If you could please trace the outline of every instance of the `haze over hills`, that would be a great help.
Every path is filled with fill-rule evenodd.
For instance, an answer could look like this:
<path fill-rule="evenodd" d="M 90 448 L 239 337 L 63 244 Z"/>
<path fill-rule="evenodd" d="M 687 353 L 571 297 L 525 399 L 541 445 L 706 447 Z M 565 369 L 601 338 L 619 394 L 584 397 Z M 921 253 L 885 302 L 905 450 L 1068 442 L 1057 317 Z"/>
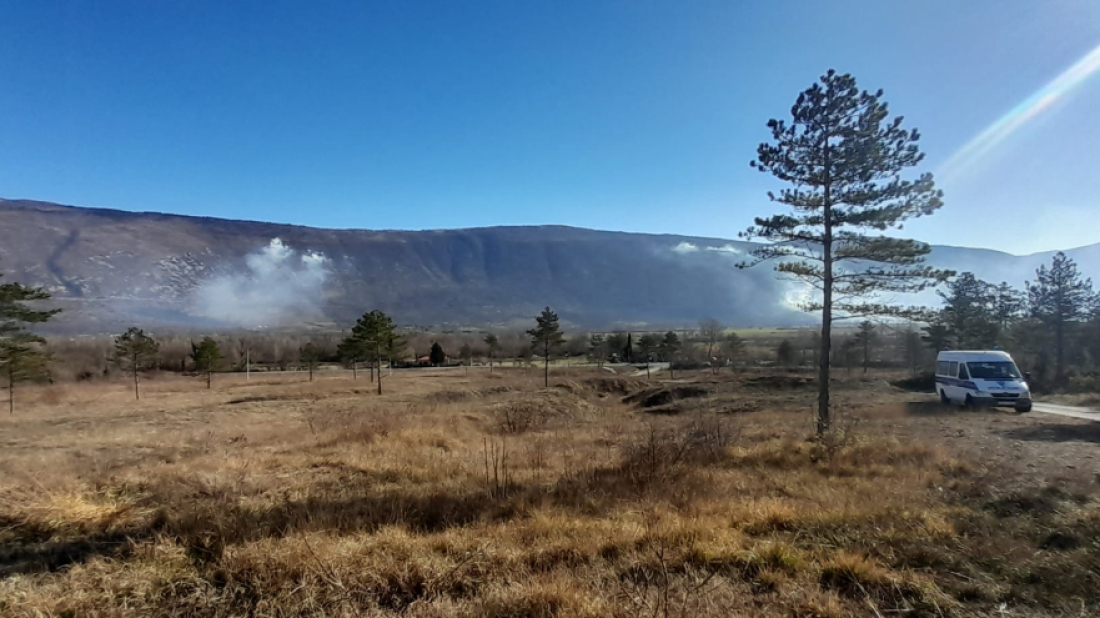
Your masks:
<path fill-rule="evenodd" d="M 483 326 L 528 320 L 547 304 L 569 322 L 599 328 L 625 323 L 670 326 L 689 325 L 708 314 L 733 325 L 789 325 L 808 320 L 793 306 L 800 294 L 789 283 L 778 280 L 769 265 L 740 271 L 736 266 L 753 244 L 725 239 L 599 231 L 561 226 L 505 227 L 419 231 L 335 230 L 257 222 L 73 207 L 27 200 L 0 200 L 0 269 L 6 280 L 46 287 L 65 310 L 55 327 L 71 332 L 112 332 L 134 323 L 152 327 L 208 328 L 346 325 L 365 311 L 379 307 L 406 325 L 470 324 Z M 936 246 L 929 261 L 941 267 L 974 272 L 981 278 L 1021 285 L 1051 253 L 1016 256 L 996 251 Z M 1100 243 L 1067 251 L 1087 275 L 1100 278 Z"/>

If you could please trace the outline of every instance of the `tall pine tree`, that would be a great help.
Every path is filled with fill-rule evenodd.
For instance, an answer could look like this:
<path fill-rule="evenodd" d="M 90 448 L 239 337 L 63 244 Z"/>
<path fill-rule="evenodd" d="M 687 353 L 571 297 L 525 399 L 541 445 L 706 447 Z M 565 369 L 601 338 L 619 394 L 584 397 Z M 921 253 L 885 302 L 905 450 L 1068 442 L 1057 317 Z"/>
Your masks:
<path fill-rule="evenodd" d="M 804 308 L 821 314 L 821 348 L 819 356 L 818 434 L 826 432 L 830 424 L 830 352 L 833 321 L 844 317 L 899 314 L 898 308 L 885 305 L 877 294 L 921 291 L 950 275 L 922 263 L 930 249 L 927 244 L 868 232 L 882 232 L 915 217 L 932 214 L 942 206 L 942 195 L 928 172 L 907 180 L 902 173 L 922 162 L 918 131 L 903 129 L 901 116 L 890 119 L 881 92 L 860 91 L 853 76 L 829 70 L 818 82 L 800 94 L 791 110 L 791 121 L 769 120 L 773 142 L 760 144 L 753 167 L 791 185 L 769 198 L 789 208 L 787 212 L 756 220 L 743 236 L 767 241 L 743 267 L 774 259 L 779 261 L 775 270 L 816 290 L 820 296 Z"/>

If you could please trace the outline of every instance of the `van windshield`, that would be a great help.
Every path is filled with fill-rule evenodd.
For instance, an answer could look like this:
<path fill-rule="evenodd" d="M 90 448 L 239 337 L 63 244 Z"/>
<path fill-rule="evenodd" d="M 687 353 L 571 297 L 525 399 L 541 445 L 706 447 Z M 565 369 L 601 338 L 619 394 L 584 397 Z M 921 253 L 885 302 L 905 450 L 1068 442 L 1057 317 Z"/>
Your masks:
<path fill-rule="evenodd" d="M 994 361 L 990 362 L 972 362 L 968 363 L 971 379 L 997 380 L 1003 380 L 1018 379 L 1021 377 L 1017 368 L 1013 362 L 1007 361 Z"/>

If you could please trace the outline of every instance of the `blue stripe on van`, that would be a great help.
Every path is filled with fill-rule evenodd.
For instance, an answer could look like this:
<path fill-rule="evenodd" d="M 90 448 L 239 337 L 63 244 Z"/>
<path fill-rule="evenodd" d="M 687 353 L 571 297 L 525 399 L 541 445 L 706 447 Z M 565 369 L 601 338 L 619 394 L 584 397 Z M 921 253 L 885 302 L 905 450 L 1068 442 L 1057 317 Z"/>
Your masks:
<path fill-rule="evenodd" d="M 935 380 L 937 384 L 942 384 L 954 386 L 957 386 L 968 389 L 977 390 L 977 387 L 975 383 L 971 381 L 965 381 L 955 378 L 944 376 L 936 376 Z"/>

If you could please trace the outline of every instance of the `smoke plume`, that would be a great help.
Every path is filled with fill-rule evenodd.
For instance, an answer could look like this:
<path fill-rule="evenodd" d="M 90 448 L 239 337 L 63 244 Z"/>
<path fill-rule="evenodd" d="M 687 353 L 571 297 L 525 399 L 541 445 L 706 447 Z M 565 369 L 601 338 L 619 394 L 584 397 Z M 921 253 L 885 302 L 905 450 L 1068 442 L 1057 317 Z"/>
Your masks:
<path fill-rule="evenodd" d="M 288 246 L 280 238 L 273 238 L 266 247 L 247 256 L 243 271 L 214 276 L 200 284 L 193 296 L 194 310 L 197 315 L 240 327 L 271 327 L 319 316 L 324 283 L 329 273 L 327 257 L 317 252 L 300 252 Z"/>

